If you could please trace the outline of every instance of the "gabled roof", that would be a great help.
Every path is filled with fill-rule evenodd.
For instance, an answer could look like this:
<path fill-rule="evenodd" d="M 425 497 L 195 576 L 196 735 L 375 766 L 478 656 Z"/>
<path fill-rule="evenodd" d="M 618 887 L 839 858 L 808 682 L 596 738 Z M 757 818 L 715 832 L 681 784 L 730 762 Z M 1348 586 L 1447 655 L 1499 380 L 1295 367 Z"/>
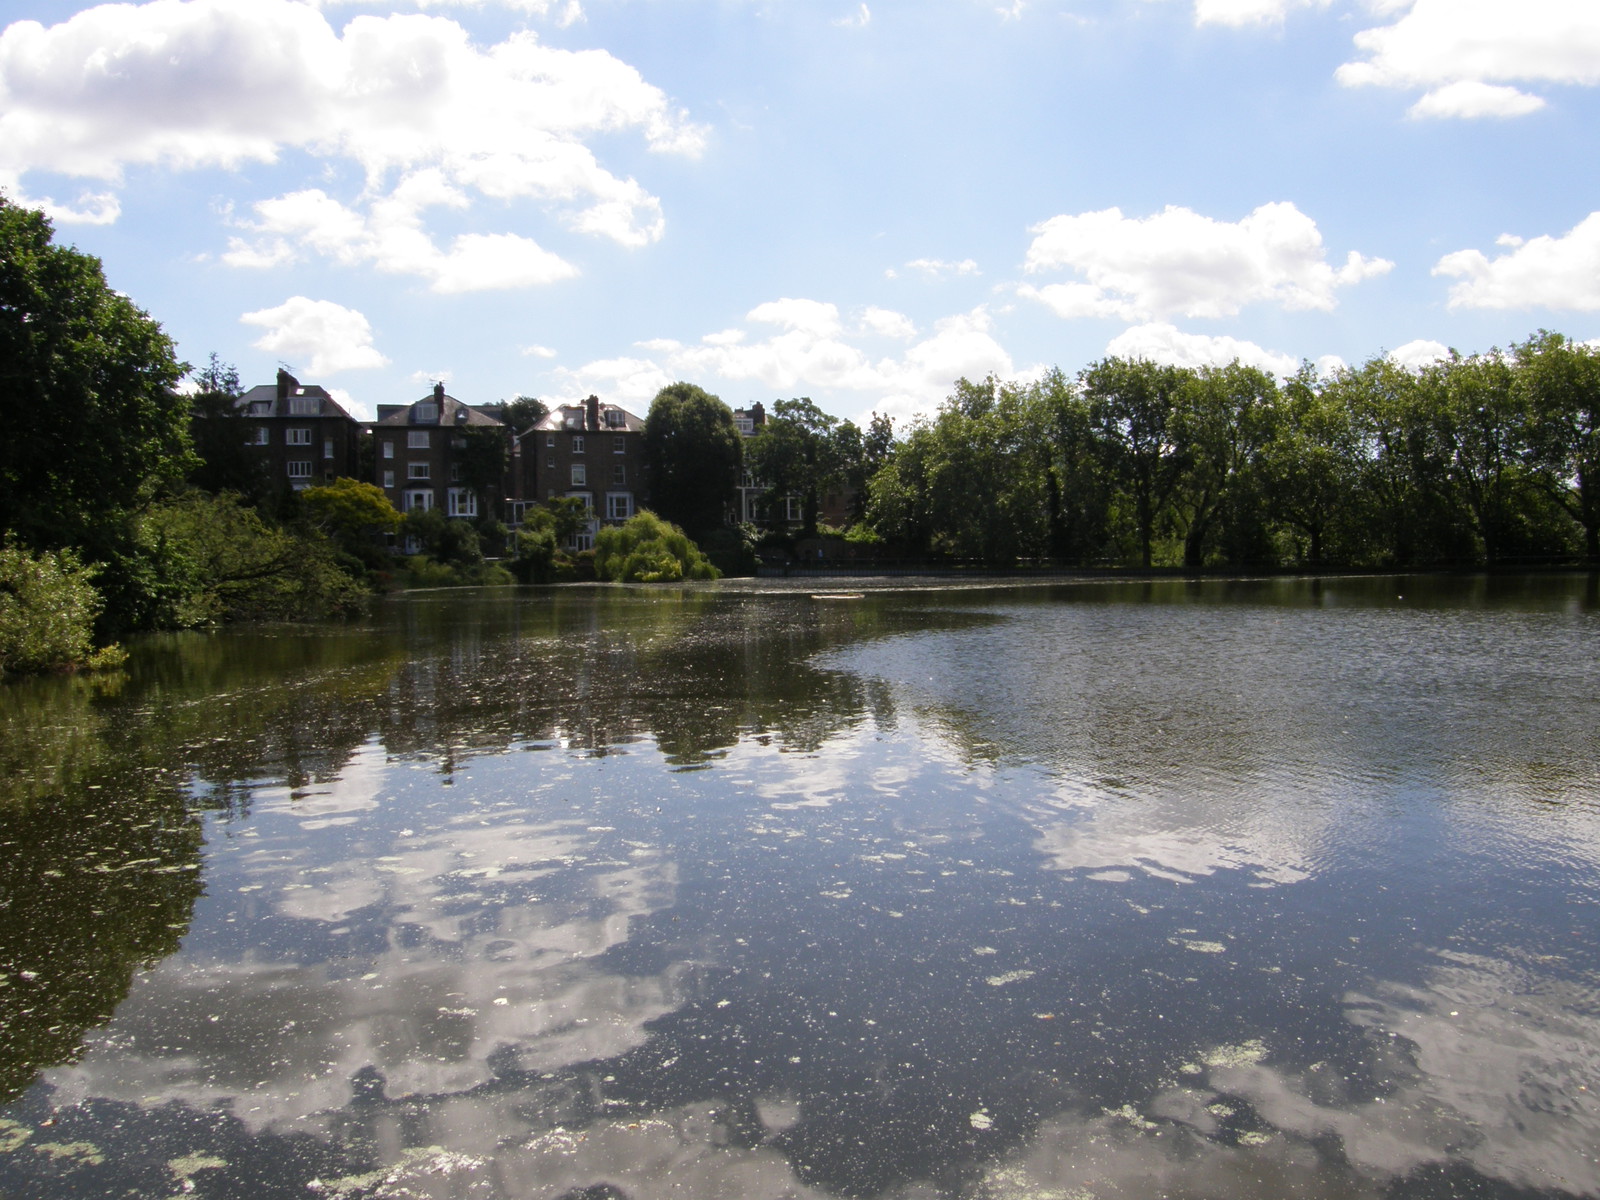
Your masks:
<path fill-rule="evenodd" d="M 300 385 L 296 384 L 280 399 L 278 387 L 271 385 L 255 385 L 235 401 L 235 406 L 242 414 L 250 415 L 253 405 L 268 404 L 263 415 L 273 417 L 294 417 L 303 419 L 309 416 L 331 417 L 355 420 L 324 388 L 318 385 Z M 310 398 L 318 401 L 318 411 L 314 414 L 291 411 L 288 400 L 301 400 Z"/>
<path fill-rule="evenodd" d="M 527 432 L 562 431 L 597 433 L 643 433 L 645 426 L 643 419 L 617 405 L 605 403 L 598 405 L 597 421 L 592 420 L 588 405 L 581 403 L 558 405 Z"/>
<path fill-rule="evenodd" d="M 378 405 L 379 419 L 372 425 L 375 430 L 401 427 L 412 428 L 504 427 L 502 422 L 444 392 L 441 385 L 430 394 L 406 405 Z M 436 419 L 418 419 L 418 406 L 437 405 Z"/>

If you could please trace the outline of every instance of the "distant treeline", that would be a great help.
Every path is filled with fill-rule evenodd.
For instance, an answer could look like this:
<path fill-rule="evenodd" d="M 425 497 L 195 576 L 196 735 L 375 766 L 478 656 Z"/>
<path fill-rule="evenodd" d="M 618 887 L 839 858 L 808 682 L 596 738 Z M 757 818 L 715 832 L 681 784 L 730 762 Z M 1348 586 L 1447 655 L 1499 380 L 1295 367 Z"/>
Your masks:
<path fill-rule="evenodd" d="M 1310 365 L 1283 382 L 1244 364 L 1195 369 L 1109 358 L 1069 377 L 1057 370 L 1032 383 L 961 382 L 934 417 L 913 422 L 867 481 L 866 524 L 891 552 L 914 556 L 947 555 L 999 563 L 1039 557 L 1076 565 L 1401 567 L 1600 559 L 1600 349 L 1542 331 L 1508 350 L 1446 359 L 1414 371 L 1383 356 L 1324 376 Z"/>

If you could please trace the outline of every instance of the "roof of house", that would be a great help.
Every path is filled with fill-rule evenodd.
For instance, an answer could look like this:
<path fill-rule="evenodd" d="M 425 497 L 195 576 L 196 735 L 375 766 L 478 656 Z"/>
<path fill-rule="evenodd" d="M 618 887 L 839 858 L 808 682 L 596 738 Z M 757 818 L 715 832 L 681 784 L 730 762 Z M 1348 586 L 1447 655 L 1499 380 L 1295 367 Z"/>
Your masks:
<path fill-rule="evenodd" d="M 320 385 L 301 385 L 290 377 L 286 395 L 280 399 L 280 389 L 274 385 L 256 385 L 247 390 L 234 404 L 244 414 L 250 414 L 253 406 L 263 404 L 271 406 L 257 416 L 286 417 L 292 416 L 303 418 L 307 416 L 338 417 L 354 421 L 353 417 Z M 288 400 L 308 398 L 318 401 L 319 411 L 315 414 L 291 411 Z"/>
<path fill-rule="evenodd" d="M 504 427 L 502 422 L 444 392 L 442 385 L 436 385 L 432 393 L 407 405 L 377 405 L 378 419 L 372 428 L 414 427 Z M 436 419 L 418 419 L 418 406 L 437 405 Z"/>
<path fill-rule="evenodd" d="M 617 405 L 604 403 L 593 406 L 581 403 L 558 405 L 527 432 L 553 431 L 635 433 L 642 433 L 646 425 L 643 419 Z M 591 419 L 591 406 L 596 409 L 597 419 Z"/>

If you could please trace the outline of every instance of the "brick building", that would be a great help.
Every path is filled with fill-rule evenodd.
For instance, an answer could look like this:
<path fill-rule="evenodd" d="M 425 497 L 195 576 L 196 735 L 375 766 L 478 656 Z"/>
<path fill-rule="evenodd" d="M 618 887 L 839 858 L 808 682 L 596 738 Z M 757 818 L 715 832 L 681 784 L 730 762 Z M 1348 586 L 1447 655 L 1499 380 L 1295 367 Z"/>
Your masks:
<path fill-rule="evenodd" d="M 265 463 L 272 479 L 286 479 L 294 490 L 330 482 L 337 477 L 359 478 L 360 425 L 319 385 L 303 385 L 285 370 L 279 369 L 275 384 L 251 387 L 237 402 L 238 410 L 249 420 L 250 444 Z"/>
<path fill-rule="evenodd" d="M 509 460 L 510 429 L 493 417 L 446 394 L 442 382 L 429 395 L 407 405 L 377 405 L 378 420 L 371 426 L 374 448 L 374 480 L 399 511 L 439 509 L 447 516 L 468 518 L 499 513 L 507 492 L 506 464 Z"/>
<path fill-rule="evenodd" d="M 603 403 L 593 394 L 583 403 L 559 406 L 519 438 L 518 459 L 521 481 L 520 495 L 525 505 L 560 497 L 580 498 L 593 515 L 589 529 L 576 540 L 574 549 L 588 549 L 598 525 L 622 523 L 641 507 L 644 496 L 643 420 L 617 405 Z"/>

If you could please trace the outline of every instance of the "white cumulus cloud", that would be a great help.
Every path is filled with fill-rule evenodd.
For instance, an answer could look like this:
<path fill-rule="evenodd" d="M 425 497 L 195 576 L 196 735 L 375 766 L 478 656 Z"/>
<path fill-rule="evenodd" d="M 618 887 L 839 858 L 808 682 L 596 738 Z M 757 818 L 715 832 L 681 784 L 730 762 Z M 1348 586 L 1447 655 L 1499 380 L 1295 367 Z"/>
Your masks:
<path fill-rule="evenodd" d="M 578 0 L 411 0 L 416 7 L 423 10 L 434 8 L 479 8 L 488 3 L 549 20 L 563 28 L 582 20 L 584 15 L 582 7 Z M 380 0 L 311 0 L 321 7 L 352 6 L 378 3 Z"/>
<path fill-rule="evenodd" d="M 1600 212 L 1592 213 L 1562 237 L 1541 236 L 1528 240 L 1509 234 L 1497 239 L 1506 251 L 1491 257 L 1477 249 L 1464 249 L 1443 256 L 1434 268 L 1434 274 L 1461 280 L 1450 288 L 1449 303 L 1450 308 L 1509 309 L 1544 308 L 1583 311 L 1600 310 Z"/>
<path fill-rule="evenodd" d="M 1310 7 L 1326 7 L 1331 0 L 1195 0 L 1194 8 L 1196 24 L 1218 24 L 1235 27 L 1249 25 L 1282 24 L 1289 10 Z"/>
<path fill-rule="evenodd" d="M 1546 103 L 1543 99 L 1507 85 L 1489 84 L 1474 80 L 1462 80 L 1429 91 L 1408 109 L 1409 115 L 1420 118 L 1453 118 L 1468 119 L 1522 116 L 1544 107 Z"/>
<path fill-rule="evenodd" d="M 1341 66 L 1335 76 L 1344 85 L 1422 89 L 1425 93 L 1410 111 L 1417 117 L 1501 117 L 1522 115 L 1545 106 L 1541 97 L 1520 90 L 1515 84 L 1600 85 L 1600 4 L 1586 0 L 1415 0 L 1391 23 L 1357 33 L 1354 42 L 1362 57 Z"/>
<path fill-rule="evenodd" d="M 1398 346 L 1386 355 L 1390 360 L 1409 370 L 1416 370 L 1449 357 L 1449 348 L 1441 342 L 1427 339 L 1417 339 Z"/>
<path fill-rule="evenodd" d="M 512 288 L 550 283 L 577 275 L 576 267 L 524 236 L 515 234 L 469 234 L 457 236 L 447 249 L 441 249 L 424 228 L 422 214 L 431 207 L 463 208 L 468 197 L 445 181 L 442 171 L 428 170 L 403 178 L 390 194 L 367 203 L 364 212 L 344 204 L 316 188 L 256 203 L 256 220 L 246 223 L 252 237 L 232 239 L 223 260 L 232 266 L 269 268 L 298 258 L 300 249 L 311 250 L 346 265 L 367 265 L 384 272 L 419 276 L 429 281 L 436 292 L 449 293 Z"/>
<path fill-rule="evenodd" d="M 833 23 L 837 26 L 848 28 L 864 28 L 871 22 L 871 14 L 867 3 L 861 3 L 856 11 L 844 17 L 836 19 Z"/>
<path fill-rule="evenodd" d="M 333 303 L 295 295 L 276 307 L 243 314 L 240 319 L 242 323 L 263 327 L 267 331 L 252 344 L 284 361 L 295 364 L 298 370 L 310 376 L 322 376 L 346 370 L 382 367 L 390 361 L 372 345 L 372 328 L 362 312 Z"/>
<path fill-rule="evenodd" d="M 1130 359 L 1143 359 L 1162 364 L 1192 368 L 1224 366 L 1236 360 L 1247 366 L 1257 367 L 1282 377 L 1293 374 L 1301 364 L 1291 356 L 1267 350 L 1254 343 L 1227 336 L 1210 336 L 1182 332 L 1170 324 L 1150 323 L 1130 328 L 1111 340 L 1105 349 L 1108 356 Z"/>
<path fill-rule="evenodd" d="M 1017 376 L 1011 357 L 994 337 L 991 318 L 983 308 L 943 318 L 920 340 L 909 320 L 888 310 L 869 309 L 848 329 L 835 304 L 807 299 L 784 298 L 757 305 L 744 318 L 751 329 L 722 329 L 691 343 L 659 338 L 638 344 L 648 357 L 603 360 L 562 372 L 563 390 L 576 397 L 594 390 L 625 403 L 646 404 L 665 383 L 688 378 L 724 395 L 758 385 L 760 398 L 809 394 L 847 416 L 856 397 L 860 411 L 875 409 L 901 418 L 932 410 L 960 377 L 979 379 L 991 373 L 1008 379 Z M 873 358 L 858 342 L 887 335 L 909 341 L 902 354 Z"/>
<path fill-rule="evenodd" d="M 1064 318 L 1109 317 L 1138 321 L 1174 314 L 1201 318 L 1231 316 L 1250 303 L 1272 303 L 1286 309 L 1333 309 L 1336 290 L 1388 272 L 1394 264 L 1351 251 L 1341 266 L 1330 265 L 1318 226 L 1290 202 L 1263 204 L 1238 222 L 1219 221 L 1175 205 L 1144 219 L 1127 217 L 1117 208 L 1051 218 L 1029 230 L 1035 235 L 1024 264 L 1029 273 L 1065 268 L 1079 272 L 1084 280 L 1018 289 L 1020 294 L 1044 304 Z"/>
<path fill-rule="evenodd" d="M 935 279 L 950 276 L 974 276 L 980 274 L 979 266 L 974 259 L 946 260 L 925 257 L 908 261 L 904 265 L 906 269 L 916 272 L 926 278 Z M 888 278 L 898 278 L 898 272 L 891 267 L 885 273 Z"/>
<path fill-rule="evenodd" d="M 377 220 L 377 206 L 395 198 L 419 176 L 429 177 L 458 208 L 482 199 L 532 201 L 570 229 L 637 247 L 660 238 L 663 226 L 659 201 L 639 183 L 606 170 L 586 143 L 591 138 L 636 131 L 654 151 L 697 154 L 705 135 L 632 67 L 602 50 L 571 51 L 545 46 L 531 30 L 479 47 L 454 20 L 422 14 L 358 15 L 338 30 L 312 5 L 283 0 L 154 0 L 89 8 L 54 26 L 19 20 L 0 32 L 0 184 L 19 193 L 29 173 L 47 172 L 117 185 L 130 166 L 181 170 L 278 161 L 289 151 L 357 165 L 366 179 L 360 220 Z M 266 223 L 261 242 L 233 247 L 229 261 L 242 265 L 279 261 L 296 246 L 316 248 L 317 241 L 290 239 Z M 77 202 L 89 217 L 114 215 L 115 193 L 100 192 Z M 532 253 L 514 246 L 512 275 L 539 280 Z M 485 256 L 471 242 L 452 252 L 465 265 L 480 266 Z M 433 272 L 436 286 L 461 286 L 449 265 Z"/>

